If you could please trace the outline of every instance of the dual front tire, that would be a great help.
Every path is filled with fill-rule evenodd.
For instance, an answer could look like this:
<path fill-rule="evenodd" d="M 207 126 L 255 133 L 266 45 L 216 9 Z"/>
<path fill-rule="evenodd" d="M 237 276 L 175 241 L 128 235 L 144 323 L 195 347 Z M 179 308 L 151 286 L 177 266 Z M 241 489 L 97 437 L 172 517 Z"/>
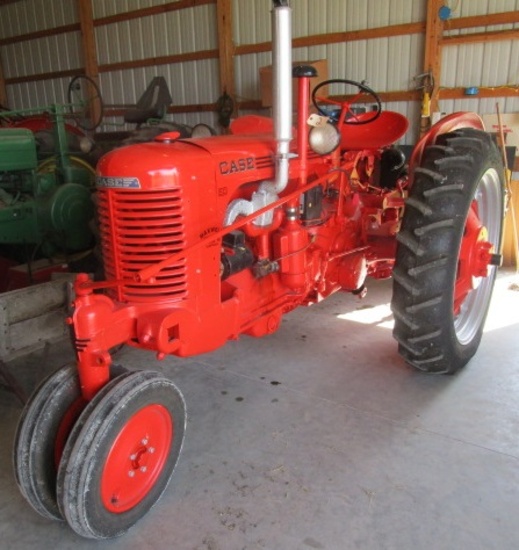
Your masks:
<path fill-rule="evenodd" d="M 35 510 L 43 516 L 52 519 L 65 519 L 76 533 L 86 538 L 103 539 L 118 536 L 125 532 L 152 508 L 165 490 L 178 460 L 184 437 L 186 416 L 184 398 L 172 382 L 158 373 L 149 371 L 125 372 L 119 373 L 88 403 L 82 401 L 75 367 L 68 366 L 59 370 L 44 381 L 28 403 L 20 421 L 15 439 L 14 460 L 15 475 L 22 494 Z"/>

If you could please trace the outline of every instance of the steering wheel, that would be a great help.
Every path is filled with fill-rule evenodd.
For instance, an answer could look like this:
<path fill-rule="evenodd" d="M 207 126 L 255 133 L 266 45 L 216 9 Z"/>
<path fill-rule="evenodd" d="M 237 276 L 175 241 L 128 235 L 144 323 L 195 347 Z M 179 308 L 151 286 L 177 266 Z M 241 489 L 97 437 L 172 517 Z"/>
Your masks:
<path fill-rule="evenodd" d="M 91 131 L 96 129 L 102 122 L 104 106 L 99 88 L 95 81 L 85 75 L 80 75 L 73 78 L 68 85 L 67 94 L 67 101 L 70 106 L 72 116 L 80 128 L 86 131 Z"/>
<path fill-rule="evenodd" d="M 382 108 L 380 98 L 375 91 L 366 85 L 352 80 L 340 79 L 332 79 L 321 82 L 313 89 L 312 96 L 312 103 L 320 114 L 327 117 L 331 115 L 326 111 L 317 102 L 326 103 L 338 106 L 341 110 L 341 114 L 344 118 L 343 123 L 353 125 L 359 125 L 371 123 L 380 116 Z M 352 95 L 351 100 L 342 102 L 333 100 L 322 96 L 318 96 L 318 91 L 323 87 L 332 84 L 340 84 L 352 86 L 357 88 L 357 93 Z M 376 107 L 372 112 L 359 114 L 352 109 L 353 104 L 364 104 L 366 103 L 375 103 Z"/>

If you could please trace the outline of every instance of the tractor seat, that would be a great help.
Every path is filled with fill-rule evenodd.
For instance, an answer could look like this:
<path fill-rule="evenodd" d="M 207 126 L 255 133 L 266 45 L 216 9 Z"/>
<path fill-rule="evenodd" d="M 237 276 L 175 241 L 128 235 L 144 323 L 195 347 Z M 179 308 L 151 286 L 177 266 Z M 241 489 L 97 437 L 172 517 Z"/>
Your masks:
<path fill-rule="evenodd" d="M 385 147 L 393 144 L 401 138 L 407 131 L 409 124 L 408 119 L 400 113 L 389 111 L 382 111 L 379 117 L 371 122 L 360 125 L 345 124 L 342 128 L 341 135 L 341 146 L 346 149 L 355 150 L 379 148 Z M 372 113 L 366 113 L 365 116 L 372 116 Z M 357 118 L 361 119 L 363 115 L 361 115 Z"/>
<path fill-rule="evenodd" d="M 146 122 L 150 119 L 162 119 L 166 113 L 169 106 L 172 102 L 172 98 L 165 80 L 161 75 L 153 78 L 148 86 L 134 107 L 127 110 L 124 115 L 124 122 L 140 125 Z"/>

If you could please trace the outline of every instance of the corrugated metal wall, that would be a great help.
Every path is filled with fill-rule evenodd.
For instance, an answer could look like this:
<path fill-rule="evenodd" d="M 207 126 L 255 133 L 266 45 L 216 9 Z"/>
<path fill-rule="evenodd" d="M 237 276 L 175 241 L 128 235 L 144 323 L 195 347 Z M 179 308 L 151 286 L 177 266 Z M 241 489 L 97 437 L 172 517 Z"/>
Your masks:
<path fill-rule="evenodd" d="M 95 29 L 99 65 L 215 49 L 219 48 L 216 26 L 216 6 L 212 4 L 101 26 Z M 215 103 L 219 94 L 219 70 L 217 58 L 164 65 L 121 70 L 100 74 L 100 86 L 105 104 L 134 104 L 154 76 L 165 76 L 175 105 L 185 105 Z M 164 4 L 165 0 L 146 1 L 142 0 L 111 1 L 93 0 L 94 18 L 99 18 L 153 5 Z M 216 126 L 216 114 L 206 113 L 175 114 L 175 121 L 192 126 L 201 122 Z"/>
<path fill-rule="evenodd" d="M 216 25 L 216 4 L 210 4 L 96 27 L 95 32 L 99 65 L 218 48 Z M 424 52 L 423 37 L 418 34 L 294 49 L 294 61 L 328 59 L 329 78 L 365 80 L 377 91 L 412 90 L 415 85 L 414 76 L 422 72 Z M 426 0 L 293 0 L 293 37 L 342 32 L 424 21 L 426 13 Z M 106 104 L 134 104 L 154 75 L 164 75 L 169 85 L 175 105 L 213 103 L 219 95 L 218 59 L 205 60 L 100 73 L 100 86 Z M 443 49 L 442 87 L 486 87 L 517 83 L 519 79 L 519 42 L 503 41 L 486 43 L 448 46 Z M 1 53 L 5 77 L 10 78 L 46 72 L 81 68 L 79 31 L 1 47 Z M 78 22 L 75 0 L 22 0 L 0 7 L 0 39 Z M 236 46 L 271 41 L 270 18 L 271 0 L 233 0 L 233 36 Z M 66 100 L 66 88 L 69 78 L 8 85 L 8 100 L 13 108 L 27 108 Z M 235 56 L 236 93 L 239 99 L 260 99 L 259 67 L 272 63 L 270 52 Z M 449 0 L 454 17 L 477 15 L 519 10 L 519 0 Z M 168 0 L 93 0 L 94 18 L 101 18 L 137 9 L 168 3 Z M 441 100 L 440 107 L 443 112 L 471 109 L 482 114 L 495 111 L 496 100 L 475 97 L 456 100 Z M 412 129 L 404 139 L 407 144 L 416 140 L 420 107 L 417 102 L 396 102 L 384 106 L 409 116 Z M 176 121 L 192 125 L 202 121 L 215 126 L 214 113 L 175 114 Z M 502 112 L 519 111 L 519 98 L 499 99 Z M 454 34 L 510 28 L 514 25 L 450 32 Z"/>
<path fill-rule="evenodd" d="M 447 46 L 443 47 L 441 87 L 483 88 L 500 87 L 519 83 L 519 41 L 499 41 L 493 42 Z M 471 110 L 482 114 L 495 113 L 497 101 L 501 112 L 519 112 L 519 98 L 479 98 L 475 96 L 456 100 L 442 100 L 440 104 L 441 111 L 447 113 L 463 110 Z M 464 0 L 459 3 L 459 8 L 453 15 L 463 17 L 512 11 L 519 11 L 519 0 Z M 450 31 L 449 35 L 467 34 L 471 32 L 488 32 L 518 28 L 517 24 L 507 24 L 482 27 L 457 31 Z"/>
<path fill-rule="evenodd" d="M 64 71 L 81 67 L 82 63 L 80 56 L 80 33 L 76 31 L 12 44 L 0 48 L 1 57 L 5 78 L 16 78 L 46 72 Z M 51 2 L 47 0 L 25 0 L 0 7 L 0 38 L 8 38 L 77 23 L 78 17 L 75 1 Z M 58 102 L 65 102 L 69 79 L 53 79 L 8 86 L 8 101 L 11 108 L 26 109 Z"/>

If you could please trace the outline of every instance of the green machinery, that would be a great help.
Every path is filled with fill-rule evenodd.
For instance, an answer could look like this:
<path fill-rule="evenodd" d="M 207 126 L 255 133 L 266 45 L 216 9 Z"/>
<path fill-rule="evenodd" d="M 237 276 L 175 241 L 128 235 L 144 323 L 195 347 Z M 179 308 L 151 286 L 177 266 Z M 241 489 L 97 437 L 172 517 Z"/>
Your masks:
<path fill-rule="evenodd" d="M 43 115 L 30 118 L 35 111 L 0 112 L 0 122 L 4 121 L 5 126 L 0 128 L 0 245 L 29 245 L 33 251 L 32 256 L 51 256 L 56 253 L 71 253 L 84 250 L 91 246 L 93 239 L 89 223 L 95 214 L 92 193 L 95 174 L 91 166 L 79 156 L 74 156 L 69 152 L 70 130 L 65 123 L 65 106 L 54 105 L 45 110 Z M 42 161 L 38 151 L 38 143 L 31 123 L 35 120 L 44 120 L 52 135 L 53 151 L 51 156 Z M 28 117 L 20 120 L 20 115 Z"/>

